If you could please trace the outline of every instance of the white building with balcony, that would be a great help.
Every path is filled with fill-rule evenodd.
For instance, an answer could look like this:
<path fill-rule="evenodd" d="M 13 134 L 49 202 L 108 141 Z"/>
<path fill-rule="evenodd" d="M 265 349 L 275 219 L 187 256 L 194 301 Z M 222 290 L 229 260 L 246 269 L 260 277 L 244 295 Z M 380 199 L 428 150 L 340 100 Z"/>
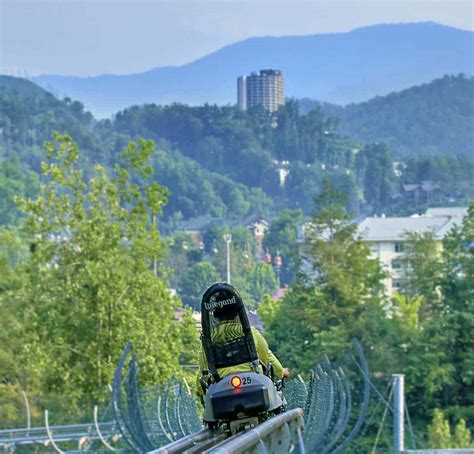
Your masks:
<path fill-rule="evenodd" d="M 468 208 L 430 208 L 424 214 L 405 217 L 368 217 L 358 224 L 358 233 L 362 241 L 366 242 L 371 252 L 373 258 L 377 258 L 384 269 L 389 273 L 384 283 L 388 295 L 401 287 L 402 270 L 400 258 L 403 253 L 407 233 L 416 232 L 420 233 L 427 232 L 433 232 L 437 240 L 441 241 L 453 227 L 460 226 L 468 212 Z M 308 240 L 308 232 L 311 228 L 311 222 L 306 222 L 298 226 L 297 239 L 301 261 L 301 271 L 310 278 L 314 273 L 307 255 L 310 248 Z"/>
<path fill-rule="evenodd" d="M 388 277 L 385 281 L 385 285 L 388 295 L 400 288 L 401 266 L 399 259 L 403 252 L 407 233 L 414 232 L 433 232 L 437 240 L 441 241 L 452 228 L 461 224 L 463 219 L 467 214 L 467 208 L 430 208 L 425 214 L 408 217 L 368 217 L 358 225 L 358 231 L 363 241 L 367 242 L 373 257 L 379 259 L 383 267 L 388 273 Z"/>

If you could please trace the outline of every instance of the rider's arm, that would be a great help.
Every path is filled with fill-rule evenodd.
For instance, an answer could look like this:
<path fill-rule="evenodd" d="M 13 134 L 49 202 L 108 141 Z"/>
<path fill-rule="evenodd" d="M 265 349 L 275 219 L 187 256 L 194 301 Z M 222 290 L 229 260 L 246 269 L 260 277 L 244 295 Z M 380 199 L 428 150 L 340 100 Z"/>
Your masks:
<path fill-rule="evenodd" d="M 197 373 L 196 380 L 196 392 L 198 396 L 200 396 L 204 395 L 204 392 L 202 388 L 201 382 L 200 380 L 203 375 L 203 371 L 208 369 L 206 358 L 205 360 L 205 356 L 202 351 L 199 356 L 199 369 Z"/>
<path fill-rule="evenodd" d="M 257 352 L 259 358 L 263 363 L 267 365 L 271 362 L 272 363 L 275 376 L 281 379 L 283 378 L 283 368 L 280 362 L 272 352 L 269 347 L 267 342 L 263 336 L 254 328 L 252 326 L 252 333 L 255 341 Z"/>

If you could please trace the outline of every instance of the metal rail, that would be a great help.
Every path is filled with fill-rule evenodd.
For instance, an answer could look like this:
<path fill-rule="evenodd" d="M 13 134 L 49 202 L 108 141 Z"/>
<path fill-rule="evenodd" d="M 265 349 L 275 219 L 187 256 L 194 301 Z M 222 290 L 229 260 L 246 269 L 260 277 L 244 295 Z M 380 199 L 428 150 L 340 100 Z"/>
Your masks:
<path fill-rule="evenodd" d="M 50 436 L 46 427 L 35 427 L 20 429 L 4 430 L 0 431 L 0 446 L 7 445 L 22 445 L 39 443 L 43 444 L 49 441 L 51 435 L 55 442 L 60 442 L 77 441 L 84 437 L 97 440 L 101 440 L 94 424 L 79 424 L 75 425 L 49 426 Z M 118 432 L 113 422 L 100 423 L 100 433 L 103 438 L 109 438 L 117 435 Z"/>
<path fill-rule="evenodd" d="M 157 450 L 152 451 L 148 454 L 178 454 L 211 453 L 220 454 L 258 453 L 266 453 L 285 454 L 289 452 L 305 453 L 303 438 L 304 425 L 303 412 L 299 407 L 287 412 L 277 415 L 253 428 L 230 437 L 227 433 L 221 431 L 215 432 L 205 429 L 169 444 Z"/>
<path fill-rule="evenodd" d="M 303 410 L 297 408 L 276 416 L 247 431 L 235 435 L 205 452 L 217 454 L 265 453 L 284 454 L 291 452 L 297 452 L 304 454 L 305 451 L 302 434 L 304 430 Z"/>
<path fill-rule="evenodd" d="M 170 454 L 189 453 L 193 452 L 200 453 L 209 447 L 218 443 L 228 436 L 223 432 L 214 432 L 208 429 L 204 429 L 200 431 L 182 438 L 154 451 L 150 451 L 149 454 Z"/>

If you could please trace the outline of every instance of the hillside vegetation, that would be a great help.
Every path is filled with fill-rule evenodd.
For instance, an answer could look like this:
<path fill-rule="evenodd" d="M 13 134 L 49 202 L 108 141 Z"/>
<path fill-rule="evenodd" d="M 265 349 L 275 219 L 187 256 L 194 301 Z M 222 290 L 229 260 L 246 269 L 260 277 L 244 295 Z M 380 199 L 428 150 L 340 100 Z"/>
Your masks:
<path fill-rule="evenodd" d="M 0 174 L 0 191 L 5 195 L 0 206 L 0 224 L 16 222 L 16 210 L 12 199 L 14 195 L 33 194 L 41 162 L 45 157 L 43 147 L 44 142 L 50 140 L 54 131 L 72 135 L 81 149 L 81 164 L 86 174 L 90 174 L 95 163 L 99 162 L 111 168 L 120 159 L 119 153 L 132 139 L 131 135 L 119 131 L 109 121 L 97 122 L 81 103 L 67 98 L 60 100 L 29 81 L 1 76 L 0 81 Z M 249 188 L 226 177 L 204 169 L 196 162 L 186 157 L 165 140 L 159 140 L 159 151 L 153 158 L 157 179 L 171 190 L 166 216 L 170 217 L 176 214 L 178 218 L 205 215 L 228 217 L 251 214 L 254 210 L 265 213 L 272 209 L 272 200 L 257 188 Z"/>
<path fill-rule="evenodd" d="M 326 176 L 338 187 L 348 194 L 347 208 L 355 215 L 367 213 L 399 213 L 424 207 L 428 203 L 463 203 L 472 193 L 472 161 L 465 157 L 440 155 L 436 158 L 415 155 L 396 167 L 390 148 L 380 141 L 363 145 L 337 132 L 337 119 L 326 116 L 319 107 L 302 114 L 296 102 L 291 101 L 272 115 L 259 108 L 243 112 L 234 107 L 209 105 L 194 107 L 178 104 L 163 106 L 152 104 L 131 107 L 117 113 L 114 119 L 97 121 L 80 102 L 67 98 L 60 100 L 29 82 L 3 77 L 0 81 L 0 129 L 0 175 L 5 174 L 4 190 L 7 196 L 0 213 L 1 222 L 13 222 L 12 186 L 21 182 L 17 192 L 24 195 L 31 192 L 43 158 L 42 144 L 51 137 L 53 131 L 68 134 L 75 138 L 81 150 L 81 164 L 87 177 L 93 173 L 93 164 L 98 162 L 111 169 L 120 159 L 119 152 L 130 142 L 140 138 L 153 139 L 159 150 L 152 159 L 156 181 L 169 189 L 170 195 L 165 212 L 165 221 L 170 228 L 182 219 L 202 215 L 232 219 L 241 219 L 250 215 L 272 215 L 284 208 L 301 209 L 307 215 L 313 210 L 313 200 Z M 430 191 L 413 200 L 404 191 L 404 184 L 420 184 L 431 179 Z"/>
<path fill-rule="evenodd" d="M 326 105 L 322 108 L 327 114 L 336 115 L 340 120 L 338 131 L 363 143 L 384 142 L 400 157 L 408 157 L 426 154 L 430 155 L 446 153 L 451 154 L 463 154 L 470 157 L 474 156 L 474 77 L 459 76 L 445 76 L 432 82 L 380 97 L 358 104 L 351 104 L 343 108 L 339 108 Z"/>

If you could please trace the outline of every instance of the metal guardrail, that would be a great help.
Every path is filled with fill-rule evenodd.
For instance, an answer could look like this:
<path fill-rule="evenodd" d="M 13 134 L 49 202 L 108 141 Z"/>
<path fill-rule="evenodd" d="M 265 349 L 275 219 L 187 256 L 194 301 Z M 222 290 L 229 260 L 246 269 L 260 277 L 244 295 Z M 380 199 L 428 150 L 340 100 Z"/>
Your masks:
<path fill-rule="evenodd" d="M 304 423 L 302 410 L 298 408 L 276 416 L 241 434 L 237 434 L 227 440 L 225 440 L 206 452 L 218 454 L 231 454 L 251 453 L 259 454 L 264 453 L 285 454 L 291 452 L 297 452 L 304 454 L 305 451 L 303 439 Z"/>
<path fill-rule="evenodd" d="M 150 454 L 174 454 L 194 452 L 202 452 L 209 447 L 217 444 L 228 436 L 223 431 L 215 432 L 208 429 L 204 429 L 200 431 L 182 438 L 154 451 L 150 451 Z"/>
<path fill-rule="evenodd" d="M 276 416 L 244 432 L 238 433 L 230 437 L 227 433 L 221 431 L 215 432 L 205 429 L 150 452 L 150 454 L 211 453 L 217 454 L 264 453 L 285 454 L 289 452 L 297 452 L 304 454 L 304 443 L 303 439 L 304 423 L 303 412 L 299 407 Z"/>
<path fill-rule="evenodd" d="M 109 437 L 119 434 L 114 423 L 101 423 L 99 433 L 93 423 L 87 424 L 68 425 L 60 426 L 40 427 L 35 427 L 28 429 L 20 429 L 4 430 L 0 431 L 0 446 L 7 444 L 26 444 L 43 443 L 49 441 L 51 442 L 51 437 L 57 442 L 78 440 L 83 437 L 100 440 L 101 437 Z"/>

